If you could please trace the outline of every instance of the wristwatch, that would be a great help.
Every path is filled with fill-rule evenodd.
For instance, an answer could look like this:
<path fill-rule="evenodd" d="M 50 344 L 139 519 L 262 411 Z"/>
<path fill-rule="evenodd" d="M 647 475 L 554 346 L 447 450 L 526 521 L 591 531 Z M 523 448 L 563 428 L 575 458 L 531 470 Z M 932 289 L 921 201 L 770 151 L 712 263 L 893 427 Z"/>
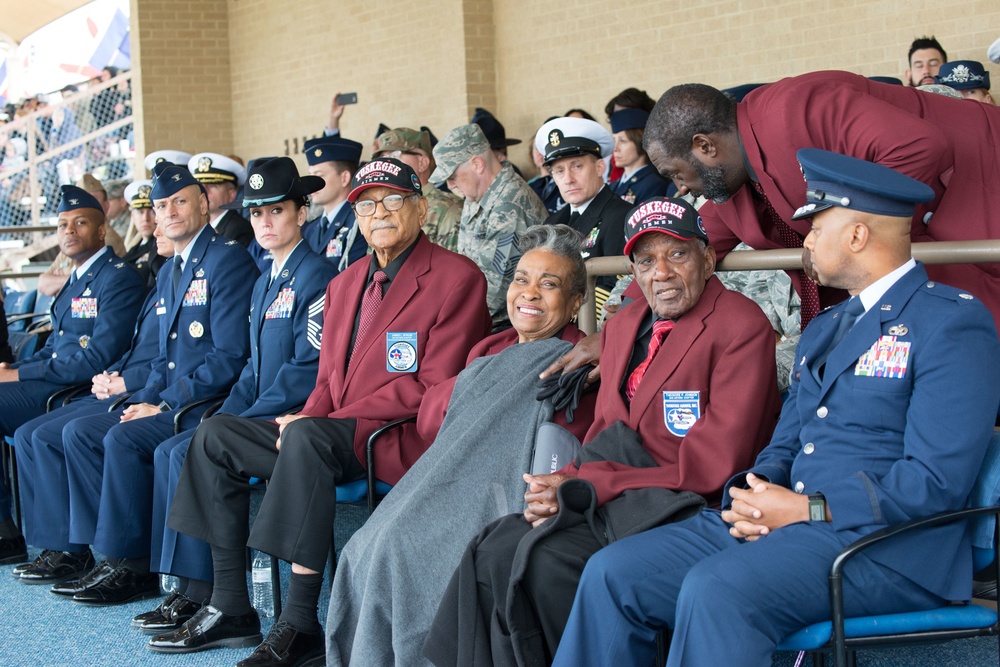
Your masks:
<path fill-rule="evenodd" d="M 825 496 L 821 493 L 816 493 L 808 495 L 809 513 L 809 520 L 825 522 L 827 521 L 826 514 L 826 503 Z"/>

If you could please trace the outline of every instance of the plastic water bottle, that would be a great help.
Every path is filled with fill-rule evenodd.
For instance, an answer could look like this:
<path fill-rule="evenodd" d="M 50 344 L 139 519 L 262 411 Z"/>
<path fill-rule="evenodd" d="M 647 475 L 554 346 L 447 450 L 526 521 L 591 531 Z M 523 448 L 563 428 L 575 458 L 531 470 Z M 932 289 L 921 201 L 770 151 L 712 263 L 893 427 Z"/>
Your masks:
<path fill-rule="evenodd" d="M 271 565 L 269 556 L 258 551 L 253 559 L 252 568 L 253 606 L 261 617 L 274 617 L 273 587 L 271 576 Z"/>
<path fill-rule="evenodd" d="M 160 574 L 160 586 L 163 592 L 169 595 L 170 594 L 176 592 L 179 588 L 180 583 L 178 578 L 175 576 L 167 574 Z"/>

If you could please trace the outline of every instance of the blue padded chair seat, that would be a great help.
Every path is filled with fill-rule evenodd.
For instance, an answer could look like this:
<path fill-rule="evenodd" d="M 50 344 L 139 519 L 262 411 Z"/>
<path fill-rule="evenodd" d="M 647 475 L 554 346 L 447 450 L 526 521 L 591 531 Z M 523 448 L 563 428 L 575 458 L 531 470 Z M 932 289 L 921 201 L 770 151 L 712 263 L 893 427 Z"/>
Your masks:
<path fill-rule="evenodd" d="M 341 485 L 336 486 L 336 503 L 352 503 L 359 502 L 366 497 L 367 491 L 367 480 L 363 479 Z M 386 495 L 392 487 L 384 482 L 376 480 L 375 491 L 377 495 Z"/>
<path fill-rule="evenodd" d="M 845 637 L 850 638 L 886 634 L 928 631 L 985 628 L 997 622 L 997 611 L 975 604 L 952 606 L 925 611 L 911 612 L 865 617 L 851 618 L 845 619 Z M 789 636 L 778 646 L 778 650 L 797 651 L 812 651 L 824 646 L 830 641 L 832 633 L 832 625 L 830 621 L 824 621 L 809 626 Z"/>

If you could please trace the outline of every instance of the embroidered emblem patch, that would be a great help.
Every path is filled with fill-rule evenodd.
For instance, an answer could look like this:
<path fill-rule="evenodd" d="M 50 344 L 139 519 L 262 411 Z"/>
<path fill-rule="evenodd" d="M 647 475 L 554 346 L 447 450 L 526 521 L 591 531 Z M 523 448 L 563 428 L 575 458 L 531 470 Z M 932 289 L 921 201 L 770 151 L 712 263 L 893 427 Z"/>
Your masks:
<path fill-rule="evenodd" d="M 663 391 L 663 401 L 664 421 L 669 433 L 679 437 L 684 437 L 700 417 L 700 391 Z"/>

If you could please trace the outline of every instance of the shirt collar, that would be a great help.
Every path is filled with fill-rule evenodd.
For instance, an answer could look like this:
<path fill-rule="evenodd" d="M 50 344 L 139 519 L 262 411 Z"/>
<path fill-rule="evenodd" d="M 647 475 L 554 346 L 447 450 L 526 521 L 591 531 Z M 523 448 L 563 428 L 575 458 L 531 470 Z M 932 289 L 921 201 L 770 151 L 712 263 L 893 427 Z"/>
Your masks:
<path fill-rule="evenodd" d="M 861 291 L 858 296 L 861 300 L 866 312 L 878 303 L 886 292 L 904 275 L 916 266 L 915 260 L 911 258 L 901 266 L 879 279 Z"/>
<path fill-rule="evenodd" d="M 271 275 L 271 281 L 277 278 L 281 272 L 284 266 L 295 251 L 303 242 L 301 239 L 292 250 L 279 265 L 276 260 L 272 260 Z"/>
<path fill-rule="evenodd" d="M 210 220 L 209 224 L 213 230 L 217 227 L 217 225 L 225 215 L 228 211 L 223 211 L 215 217 Z"/>
<path fill-rule="evenodd" d="M 181 264 L 182 268 L 186 265 L 196 243 L 200 236 L 206 232 L 204 231 L 210 227 L 206 225 L 192 238 L 181 252 L 179 256 L 183 259 Z"/>
<path fill-rule="evenodd" d="M 595 193 L 595 196 L 583 203 L 577 206 L 570 205 L 570 209 L 571 213 L 578 213 L 582 215 L 597 196 Z M 599 195 L 600 191 L 599 189 L 598 193 Z"/>
<path fill-rule="evenodd" d="M 74 270 L 78 279 L 82 278 L 91 267 L 107 250 L 108 246 L 104 246 L 96 252 L 82 264 Z"/>
<path fill-rule="evenodd" d="M 324 211 L 324 216 L 326 220 L 332 222 L 336 217 L 340 213 L 344 206 L 348 205 L 346 198 L 338 204 L 328 212 Z"/>

